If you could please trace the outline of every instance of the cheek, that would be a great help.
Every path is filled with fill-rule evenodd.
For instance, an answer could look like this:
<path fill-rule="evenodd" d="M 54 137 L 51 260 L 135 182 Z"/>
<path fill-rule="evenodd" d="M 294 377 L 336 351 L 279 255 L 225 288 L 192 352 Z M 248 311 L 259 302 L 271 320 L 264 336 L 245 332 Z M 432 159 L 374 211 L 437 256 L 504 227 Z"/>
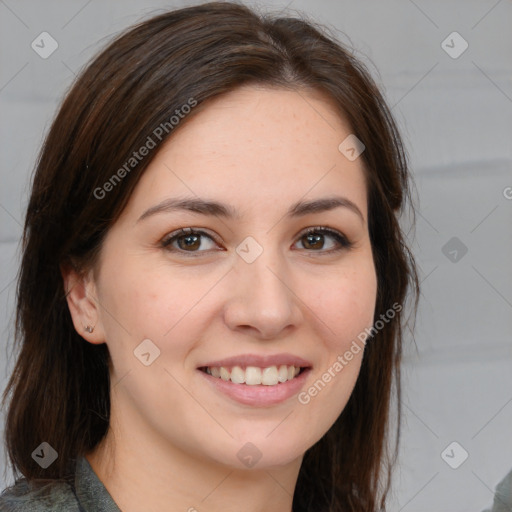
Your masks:
<path fill-rule="evenodd" d="M 365 265 L 361 260 L 348 271 L 348 266 L 331 278 L 328 283 L 322 282 L 310 297 L 310 304 L 317 319 L 315 323 L 318 337 L 323 343 L 321 361 L 308 385 L 297 398 L 308 418 L 311 436 L 326 432 L 340 415 L 349 399 L 358 378 L 364 353 L 364 345 L 357 336 L 373 324 L 377 286 L 377 280 L 372 260 L 368 259 Z"/>
<path fill-rule="evenodd" d="M 105 266 L 104 278 L 101 283 L 102 319 L 110 350 L 119 371 L 133 364 L 133 351 L 144 339 L 149 339 L 160 349 L 159 364 L 182 359 L 190 348 L 190 340 L 197 339 L 201 318 L 197 318 L 198 312 L 202 310 L 205 297 L 218 280 L 218 276 L 205 274 L 193 277 L 190 272 L 181 272 L 164 264 L 144 265 L 143 258 L 128 257 L 124 259 L 116 259 L 113 265 Z"/>
<path fill-rule="evenodd" d="M 116 331 L 122 326 L 126 332 L 143 335 L 146 328 L 151 327 L 154 334 L 160 330 L 159 335 L 163 335 L 171 326 L 174 318 L 184 312 L 187 299 L 187 295 L 191 293 L 168 269 L 157 267 L 149 268 L 136 258 L 121 259 L 111 260 L 111 264 L 105 267 L 101 287 L 102 292 L 100 298 L 101 302 L 105 305 L 105 318 L 109 329 Z"/>
<path fill-rule="evenodd" d="M 323 337 L 332 349 L 336 348 L 341 349 L 352 341 L 366 328 L 371 326 L 374 318 L 377 289 L 377 280 L 373 264 L 368 264 L 333 275 L 328 281 L 322 282 L 314 292 L 309 294 L 311 307 L 319 320 L 316 324 L 325 328 L 327 335 Z"/>

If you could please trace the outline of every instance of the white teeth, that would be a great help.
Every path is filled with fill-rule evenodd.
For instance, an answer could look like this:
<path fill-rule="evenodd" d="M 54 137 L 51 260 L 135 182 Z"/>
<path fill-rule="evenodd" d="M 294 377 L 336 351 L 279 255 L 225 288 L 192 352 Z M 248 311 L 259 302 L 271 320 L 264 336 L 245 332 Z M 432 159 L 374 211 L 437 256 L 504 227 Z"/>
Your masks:
<path fill-rule="evenodd" d="M 288 372 L 287 367 L 286 365 L 282 365 L 279 367 L 278 378 L 279 382 L 286 382 L 288 379 Z"/>
<path fill-rule="evenodd" d="M 245 382 L 245 373 L 243 369 L 242 368 L 238 366 L 234 366 L 231 371 L 231 381 L 235 383 L 241 384 Z"/>
<path fill-rule="evenodd" d="M 262 383 L 262 373 L 261 368 L 255 367 L 247 367 L 245 373 L 245 383 L 248 385 L 258 385 Z"/>
<path fill-rule="evenodd" d="M 262 376 L 261 383 L 265 385 L 274 385 L 278 384 L 279 381 L 278 376 L 278 371 L 276 366 L 271 366 L 273 367 L 268 367 L 263 370 L 262 372 Z"/>
<path fill-rule="evenodd" d="M 225 367 L 207 367 L 205 372 L 216 378 L 220 378 L 225 381 L 230 381 L 237 384 L 256 385 L 264 385 L 271 386 L 291 380 L 297 376 L 300 372 L 300 367 L 281 365 L 279 367 L 273 366 L 263 368 L 252 366 L 248 366 L 244 369 L 237 365 L 230 369 Z"/>
<path fill-rule="evenodd" d="M 222 379 L 222 380 L 226 381 L 230 380 L 230 373 L 226 368 L 222 367 L 220 367 L 220 376 Z M 213 371 L 212 374 L 213 376 Z"/>

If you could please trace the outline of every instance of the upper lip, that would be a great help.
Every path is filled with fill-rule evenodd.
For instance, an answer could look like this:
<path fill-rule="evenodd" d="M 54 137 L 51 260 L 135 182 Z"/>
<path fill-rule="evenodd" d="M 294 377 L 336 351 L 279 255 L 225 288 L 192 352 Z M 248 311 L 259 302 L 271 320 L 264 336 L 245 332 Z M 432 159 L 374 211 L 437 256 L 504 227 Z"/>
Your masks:
<path fill-rule="evenodd" d="M 244 366 L 242 367 L 253 366 L 263 368 L 283 365 L 299 367 L 310 367 L 312 366 L 310 362 L 302 358 L 289 353 L 280 353 L 282 354 L 268 355 L 244 354 L 204 363 L 199 366 L 199 368 L 206 367 L 223 367 Z"/>

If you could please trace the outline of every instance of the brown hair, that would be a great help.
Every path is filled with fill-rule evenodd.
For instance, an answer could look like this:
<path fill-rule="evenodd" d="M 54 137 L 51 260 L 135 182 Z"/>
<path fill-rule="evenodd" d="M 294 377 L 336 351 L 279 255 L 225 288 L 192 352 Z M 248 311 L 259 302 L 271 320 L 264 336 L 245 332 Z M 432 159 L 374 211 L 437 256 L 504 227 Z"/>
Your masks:
<path fill-rule="evenodd" d="M 197 105 L 190 117 L 210 99 L 250 83 L 292 89 L 318 89 L 332 99 L 356 136 L 367 146 L 362 157 L 367 180 L 369 208 L 368 223 L 378 282 L 375 320 L 397 303 L 403 304 L 411 284 L 415 293 L 414 316 L 417 309 L 419 286 L 414 259 L 406 245 L 398 220 L 411 193 L 406 154 L 392 115 L 366 67 L 332 36 L 326 36 L 320 27 L 300 19 L 258 15 L 245 6 L 228 3 L 208 3 L 161 14 L 124 31 L 81 72 L 65 98 L 44 142 L 37 164 L 23 232 L 23 256 L 18 280 L 15 341 L 20 344 L 16 364 L 2 400 L 10 399 L 4 436 L 11 464 L 28 479 L 61 479 L 70 473 L 74 459 L 91 451 L 107 433 L 110 412 L 109 369 L 111 362 L 106 344 L 96 345 L 85 342 L 74 328 L 65 297 L 60 265 L 73 262 L 80 271 L 91 268 L 97 260 L 106 233 L 120 215 L 140 177 L 172 130 L 165 133 L 152 151 L 124 176 L 122 182 L 109 188 L 108 199 L 98 199 L 96 194 L 146 141 L 147 137 L 193 98 Z M 366 348 L 358 381 L 343 412 L 323 438 L 305 453 L 294 496 L 293 509 L 297 512 L 373 511 L 384 508 L 397 453 L 400 430 L 400 370 L 404 309 L 372 337 Z M 58 451 L 58 459 L 45 470 L 32 461 L 31 452 L 44 440 Z M 394 383 L 398 420 L 393 448 L 390 443 L 390 413 Z"/>

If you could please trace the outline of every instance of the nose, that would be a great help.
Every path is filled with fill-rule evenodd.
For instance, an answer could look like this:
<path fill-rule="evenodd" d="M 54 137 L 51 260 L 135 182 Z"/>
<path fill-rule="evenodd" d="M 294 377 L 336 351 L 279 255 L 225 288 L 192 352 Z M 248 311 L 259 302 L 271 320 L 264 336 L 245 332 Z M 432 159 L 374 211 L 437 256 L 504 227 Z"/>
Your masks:
<path fill-rule="evenodd" d="M 231 291 L 224 310 L 224 320 L 230 329 L 247 333 L 254 337 L 264 340 L 276 339 L 300 325 L 303 317 L 302 312 L 302 298 L 298 296 L 297 287 L 282 257 L 277 256 L 277 252 L 266 249 L 253 263 L 248 263 L 238 256 L 235 262 L 230 282 Z"/>

